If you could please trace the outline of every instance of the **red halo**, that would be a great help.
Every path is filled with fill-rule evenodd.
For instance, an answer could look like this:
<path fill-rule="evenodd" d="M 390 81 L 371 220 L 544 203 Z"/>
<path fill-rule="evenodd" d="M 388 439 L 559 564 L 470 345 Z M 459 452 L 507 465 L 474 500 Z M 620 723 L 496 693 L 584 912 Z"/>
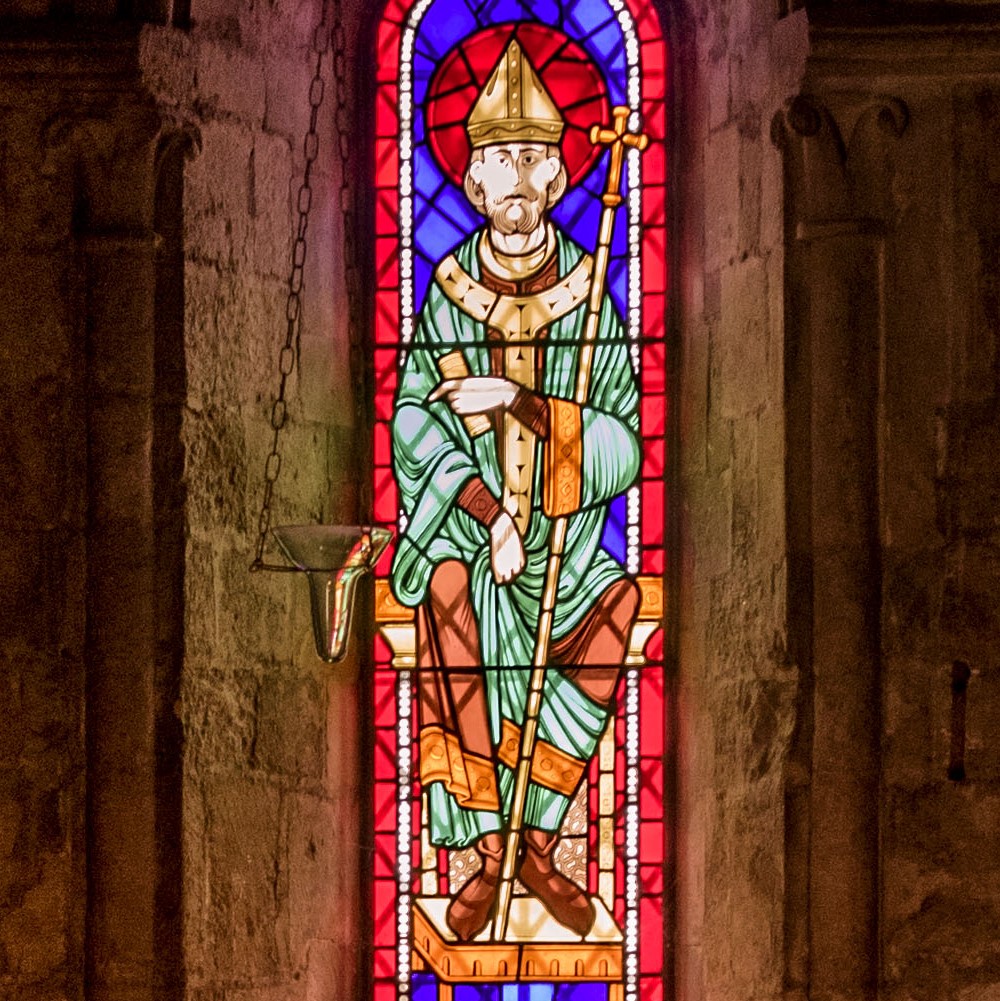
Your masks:
<path fill-rule="evenodd" d="M 490 26 L 467 37 L 445 56 L 431 81 L 426 102 L 426 120 L 429 145 L 437 162 L 445 174 L 460 188 L 471 150 L 465 126 L 468 115 L 511 38 L 516 37 L 564 118 L 566 126 L 560 143 L 571 186 L 582 179 L 600 154 L 602 148 L 590 143 L 589 132 L 592 125 L 608 123 L 610 115 L 606 84 L 599 70 L 585 50 L 561 31 L 535 22 L 521 22 Z"/>

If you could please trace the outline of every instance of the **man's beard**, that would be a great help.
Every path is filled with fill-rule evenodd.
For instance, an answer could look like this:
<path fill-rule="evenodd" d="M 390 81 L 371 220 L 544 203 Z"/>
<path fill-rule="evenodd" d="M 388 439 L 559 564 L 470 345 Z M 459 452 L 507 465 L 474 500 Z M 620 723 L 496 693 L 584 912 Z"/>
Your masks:
<path fill-rule="evenodd" d="M 496 232 L 506 236 L 517 234 L 531 234 L 543 223 L 543 215 L 547 200 L 544 193 L 538 196 L 526 195 L 519 197 L 508 197 L 496 202 L 487 201 L 483 209 L 491 226 Z"/>

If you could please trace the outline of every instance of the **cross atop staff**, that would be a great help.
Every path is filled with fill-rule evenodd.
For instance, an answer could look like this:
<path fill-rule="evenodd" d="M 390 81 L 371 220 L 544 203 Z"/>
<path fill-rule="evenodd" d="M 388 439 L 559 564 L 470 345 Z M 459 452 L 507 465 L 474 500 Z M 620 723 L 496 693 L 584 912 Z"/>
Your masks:
<path fill-rule="evenodd" d="M 606 145 L 611 147 L 611 159 L 605 191 L 602 197 L 602 204 L 613 208 L 621 204 L 620 181 L 625 149 L 634 148 L 642 152 L 648 147 L 649 139 L 645 133 L 628 131 L 627 123 L 632 111 L 627 106 L 615 106 L 612 112 L 614 126 L 610 128 L 595 125 L 590 129 L 590 142 L 595 145 Z"/>

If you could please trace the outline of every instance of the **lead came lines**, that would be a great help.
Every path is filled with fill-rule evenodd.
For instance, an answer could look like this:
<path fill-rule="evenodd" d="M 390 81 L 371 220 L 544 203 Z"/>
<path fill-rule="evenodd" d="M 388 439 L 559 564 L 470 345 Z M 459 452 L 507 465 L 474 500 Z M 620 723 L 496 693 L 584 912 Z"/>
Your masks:
<path fill-rule="evenodd" d="M 413 335 L 413 197 L 412 174 L 413 130 L 413 56 L 415 33 L 432 0 L 420 0 L 410 11 L 401 42 L 399 81 L 399 157 L 400 171 L 399 194 L 400 261 L 400 340 L 407 346 Z M 398 776 L 397 799 L 399 810 L 397 818 L 397 995 L 403 999 L 410 994 L 410 958 L 412 954 L 411 897 L 411 861 L 412 817 L 410 799 L 412 778 L 410 757 L 412 700 L 411 678 L 404 672 L 397 681 L 398 738 L 397 742 Z"/>
<path fill-rule="evenodd" d="M 398 885 L 397 908 L 397 984 L 399 997 L 408 996 L 410 988 L 411 926 L 410 908 L 412 903 L 410 890 L 412 878 L 411 847 L 412 809 L 410 800 L 412 777 L 410 748 L 412 736 L 411 722 L 412 714 L 412 683 L 409 671 L 398 672 L 397 683 L 397 760 L 398 774 L 397 797 L 397 873 Z"/>

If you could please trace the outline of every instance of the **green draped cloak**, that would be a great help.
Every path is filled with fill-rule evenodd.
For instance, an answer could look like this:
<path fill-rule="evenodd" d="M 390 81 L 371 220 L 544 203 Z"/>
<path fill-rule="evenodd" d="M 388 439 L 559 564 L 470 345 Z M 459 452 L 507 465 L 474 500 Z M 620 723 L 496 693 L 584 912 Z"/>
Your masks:
<path fill-rule="evenodd" d="M 458 309 L 435 281 L 430 287 L 403 364 L 393 418 L 393 461 L 405 518 L 390 575 L 395 595 L 405 605 L 414 607 L 425 600 L 433 568 L 444 560 L 458 559 L 469 568 L 471 596 L 479 630 L 484 665 L 503 669 L 486 671 L 487 698 L 493 747 L 500 739 L 502 717 L 522 726 L 548 551 L 550 520 L 541 510 L 543 461 L 537 460 L 531 520 L 523 542 L 527 561 L 523 572 L 509 584 L 497 585 L 491 571 L 488 529 L 454 503 L 465 484 L 478 474 L 497 499 L 501 496 L 503 480 L 493 431 L 471 440 L 461 419 L 442 401 L 427 403 L 428 396 L 441 381 L 436 359 L 461 348 L 471 375 L 491 375 L 486 327 Z M 623 325 L 608 295 L 603 300 L 587 403 L 582 408 L 581 510 L 570 516 L 551 636 L 557 641 L 573 630 L 608 586 L 625 575 L 622 566 L 599 545 L 610 500 L 631 486 L 639 471 L 638 395 Z M 584 762 L 591 757 L 606 723 L 607 710 L 593 702 L 555 668 L 547 676 L 538 736 Z M 456 848 L 471 843 L 487 832 L 502 829 L 512 796 L 513 772 L 498 762 L 497 771 L 503 815 L 461 808 L 439 782 L 429 788 L 432 842 Z M 579 352 L 587 310 L 586 302 L 550 326 L 546 335 L 541 393 L 552 398 L 574 399 Z M 528 826 L 557 831 L 568 805 L 567 797 L 530 783 L 525 819 Z M 566 276 L 582 258 L 583 250 L 561 233 L 556 233 L 558 278 Z M 481 230 L 462 243 L 453 254 L 471 278 L 482 277 L 477 253 Z"/>

